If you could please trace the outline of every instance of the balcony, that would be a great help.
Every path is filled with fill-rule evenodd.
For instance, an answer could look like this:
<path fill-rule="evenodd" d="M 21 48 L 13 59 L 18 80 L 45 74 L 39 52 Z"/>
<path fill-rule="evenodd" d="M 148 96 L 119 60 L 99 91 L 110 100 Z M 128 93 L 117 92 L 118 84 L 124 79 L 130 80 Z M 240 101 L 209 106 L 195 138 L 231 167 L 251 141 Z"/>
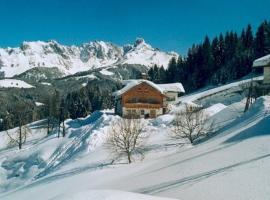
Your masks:
<path fill-rule="evenodd" d="M 162 105 L 158 103 L 141 103 L 137 102 L 139 103 L 126 103 L 125 102 L 124 107 L 129 108 L 137 108 L 135 109 L 139 108 L 152 109 L 158 109 L 163 108 L 163 105 Z"/>

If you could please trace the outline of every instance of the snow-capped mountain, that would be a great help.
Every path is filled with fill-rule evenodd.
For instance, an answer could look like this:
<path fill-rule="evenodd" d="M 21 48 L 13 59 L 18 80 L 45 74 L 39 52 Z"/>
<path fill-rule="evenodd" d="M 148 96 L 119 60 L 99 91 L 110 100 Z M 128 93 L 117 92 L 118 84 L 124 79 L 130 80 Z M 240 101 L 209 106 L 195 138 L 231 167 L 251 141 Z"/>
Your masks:
<path fill-rule="evenodd" d="M 124 56 L 124 63 L 129 64 L 139 64 L 147 66 L 152 66 L 156 64 L 159 66 L 164 66 L 165 68 L 168 66 L 169 60 L 173 57 L 178 57 L 178 54 L 174 52 L 166 53 L 168 52 L 163 52 L 159 50 L 154 48 L 148 44 L 142 39 L 137 39 L 134 45 L 132 46 L 130 45 L 125 47 L 125 49 L 128 49 L 127 47 L 129 47 L 129 49 L 126 53 Z"/>
<path fill-rule="evenodd" d="M 22 73 L 30 69 L 37 67 L 49 67 L 47 68 L 57 67 L 63 74 L 67 75 L 96 68 L 108 66 L 113 66 L 123 64 L 140 64 L 149 67 L 155 64 L 160 66 L 162 65 L 166 68 L 170 59 L 173 57 L 178 57 L 178 53 L 166 53 L 152 47 L 141 38 L 136 40 L 133 45 L 118 46 L 109 42 L 95 41 L 83 44 L 79 46 L 70 46 L 62 45 L 55 41 L 51 41 L 45 42 L 41 41 L 29 42 L 23 42 L 20 47 L 12 48 L 0 48 L 0 71 L 4 71 L 6 77 L 11 77 Z"/>

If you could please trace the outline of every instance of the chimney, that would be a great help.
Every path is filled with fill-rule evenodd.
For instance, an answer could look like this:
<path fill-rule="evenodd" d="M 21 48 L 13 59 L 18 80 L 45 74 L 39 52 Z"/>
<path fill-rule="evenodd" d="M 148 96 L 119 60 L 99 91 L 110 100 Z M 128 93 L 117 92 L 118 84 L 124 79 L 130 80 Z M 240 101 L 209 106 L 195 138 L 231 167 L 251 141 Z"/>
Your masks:
<path fill-rule="evenodd" d="M 141 79 L 147 80 L 148 79 L 148 75 L 145 73 L 141 73 Z"/>

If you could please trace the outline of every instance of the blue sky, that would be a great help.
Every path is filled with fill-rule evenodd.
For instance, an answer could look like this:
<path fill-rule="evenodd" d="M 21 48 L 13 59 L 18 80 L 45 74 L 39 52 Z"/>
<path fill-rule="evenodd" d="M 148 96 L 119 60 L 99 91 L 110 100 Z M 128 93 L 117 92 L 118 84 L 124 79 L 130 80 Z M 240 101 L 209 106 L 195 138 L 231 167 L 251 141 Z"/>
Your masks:
<path fill-rule="evenodd" d="M 79 44 L 93 40 L 103 40 L 112 42 L 121 45 L 128 43 L 133 43 L 136 37 L 142 37 L 153 46 L 168 51 L 172 50 L 184 54 L 191 45 L 202 41 L 205 35 L 212 37 L 220 33 L 229 30 L 239 31 L 249 23 L 255 28 L 265 19 L 270 20 L 269 7 L 270 9 L 270 0 L 225 0 L 221 1 L 209 0 L 0 0 L 0 17 L 1 21 L 0 36 L 0 46 L 3 47 L 11 46 L 12 47 L 20 45 L 22 41 L 28 40 L 47 40 L 54 39 L 64 44 Z"/>

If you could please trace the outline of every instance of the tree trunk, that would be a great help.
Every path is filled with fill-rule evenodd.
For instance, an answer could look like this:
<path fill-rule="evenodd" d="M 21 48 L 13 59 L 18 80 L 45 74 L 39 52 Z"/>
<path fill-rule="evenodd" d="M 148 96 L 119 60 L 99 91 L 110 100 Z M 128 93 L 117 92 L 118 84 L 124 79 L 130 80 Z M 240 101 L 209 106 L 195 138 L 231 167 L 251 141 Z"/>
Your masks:
<path fill-rule="evenodd" d="M 50 133 L 50 118 L 48 116 L 47 123 L 47 135 L 51 134 Z"/>
<path fill-rule="evenodd" d="M 190 134 L 189 139 L 191 143 L 192 145 L 194 141 L 193 142 L 192 134 L 191 136 Z"/>
<path fill-rule="evenodd" d="M 127 153 L 128 161 L 129 165 L 131 162 L 131 154 L 129 153 Z"/>
<path fill-rule="evenodd" d="M 23 148 L 22 147 L 22 127 L 23 126 L 19 125 L 19 143 L 18 141 L 19 149 Z"/>
<path fill-rule="evenodd" d="M 63 123 L 62 127 L 63 125 L 62 130 L 62 134 L 64 138 L 66 133 L 65 132 L 65 122 L 64 121 L 61 123 Z"/>
<path fill-rule="evenodd" d="M 250 84 L 249 90 L 248 88 L 248 93 L 246 102 L 244 112 L 245 112 L 249 109 L 251 102 L 252 87 L 252 81 Z"/>

